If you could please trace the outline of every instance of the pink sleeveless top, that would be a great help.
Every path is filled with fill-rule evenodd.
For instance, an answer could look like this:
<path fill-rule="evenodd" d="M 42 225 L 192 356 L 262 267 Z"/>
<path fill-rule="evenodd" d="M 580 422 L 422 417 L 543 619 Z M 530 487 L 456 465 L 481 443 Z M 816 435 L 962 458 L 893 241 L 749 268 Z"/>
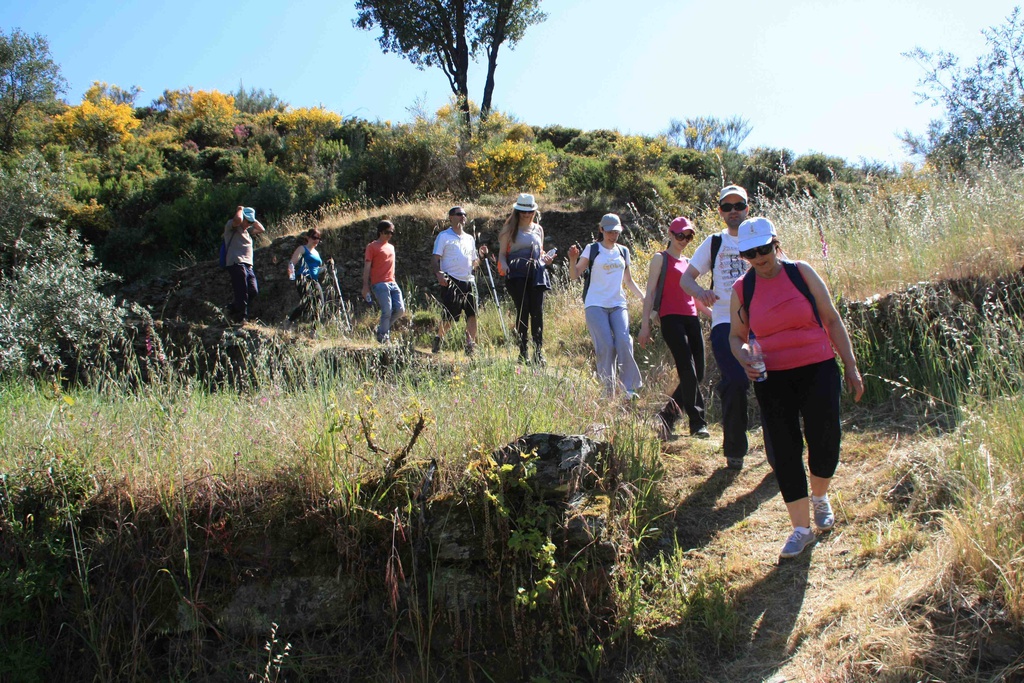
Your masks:
<path fill-rule="evenodd" d="M 663 257 L 668 259 L 668 268 L 665 275 L 665 279 L 660 309 L 659 316 L 674 315 L 681 315 L 696 316 L 698 312 L 693 297 L 683 290 L 680 286 L 680 278 L 687 268 L 690 262 L 684 257 L 677 259 L 665 252 Z"/>
<path fill-rule="evenodd" d="M 794 285 L 783 269 L 777 276 L 769 279 L 758 277 L 749 312 L 750 328 L 754 333 L 764 352 L 766 368 L 769 372 L 776 370 L 785 370 L 814 364 L 835 358 L 827 332 L 818 324 L 809 301 Z M 734 294 L 743 305 L 743 278 L 739 278 L 733 285 Z"/>

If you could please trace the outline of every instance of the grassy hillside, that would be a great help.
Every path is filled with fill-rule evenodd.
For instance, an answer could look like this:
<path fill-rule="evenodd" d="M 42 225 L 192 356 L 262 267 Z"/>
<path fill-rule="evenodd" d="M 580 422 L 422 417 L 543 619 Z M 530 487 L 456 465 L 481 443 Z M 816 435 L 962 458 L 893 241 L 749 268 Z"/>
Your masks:
<path fill-rule="evenodd" d="M 352 333 L 329 325 L 287 334 L 266 325 L 245 328 L 279 350 L 273 364 L 254 356 L 242 387 L 219 386 L 182 372 L 173 355 L 148 385 L 113 371 L 95 386 L 75 387 L 14 379 L 0 386 L 0 633 L 5 644 L 0 669 L 16 680 L 235 680 L 249 673 L 262 680 L 782 681 L 1014 680 L 1024 674 L 1024 517 L 1021 286 L 1021 229 L 1002 210 L 1024 185 L 1020 174 L 994 173 L 962 183 L 909 178 L 852 196 L 778 200 L 757 207 L 776 221 L 787 254 L 812 262 L 842 301 L 871 392 L 864 405 L 846 405 L 844 452 L 834 485 L 837 528 L 797 562 L 776 562 L 789 523 L 755 433 L 746 471 L 725 471 L 717 428 L 709 441 L 657 442 L 648 420 L 673 384 L 663 344 L 640 354 L 646 384 L 637 407 L 606 400 L 591 373 L 591 350 L 576 288 L 560 281 L 546 308 L 549 368 L 518 367 L 492 306 L 481 312 L 481 355 L 469 362 L 453 347 L 434 357 L 426 353 L 432 312 L 424 303 L 396 346 L 381 351 L 372 341 L 373 312 L 359 313 Z M 503 467 L 495 454 L 525 433 L 586 434 L 612 445 L 593 493 L 605 513 L 593 545 L 577 554 L 532 488 L 532 464 Z M 468 506 L 469 536 L 483 543 L 471 572 L 443 564 L 448 540 L 420 533 L 442 509 L 455 521 L 462 502 Z M 341 240 L 347 228 L 384 216 L 434 217 L 438 206 L 323 215 L 321 226 Z M 484 570 L 489 601 L 460 607 L 453 584 Z M 639 274 L 658 244 L 631 232 Z M 300 620 L 319 603 L 333 607 L 333 618 Z M 704 235 L 717 229 L 711 215 L 696 216 Z"/>

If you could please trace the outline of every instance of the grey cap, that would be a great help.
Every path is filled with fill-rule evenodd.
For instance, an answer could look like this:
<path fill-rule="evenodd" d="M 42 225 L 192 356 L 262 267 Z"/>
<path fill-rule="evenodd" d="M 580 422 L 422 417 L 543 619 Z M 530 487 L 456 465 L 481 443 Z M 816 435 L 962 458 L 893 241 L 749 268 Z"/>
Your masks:
<path fill-rule="evenodd" d="M 613 213 L 609 213 L 604 215 L 600 220 L 599 225 L 602 230 L 620 232 L 622 232 L 623 228 L 621 221 L 618 215 Z"/>

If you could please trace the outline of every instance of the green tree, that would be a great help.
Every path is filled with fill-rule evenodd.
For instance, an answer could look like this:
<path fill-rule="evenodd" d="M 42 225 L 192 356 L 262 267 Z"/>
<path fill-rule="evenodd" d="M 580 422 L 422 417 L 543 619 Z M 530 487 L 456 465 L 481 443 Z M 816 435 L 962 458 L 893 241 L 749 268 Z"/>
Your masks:
<path fill-rule="evenodd" d="M 378 41 L 384 52 L 401 54 L 418 68 L 439 67 L 447 77 L 452 91 L 458 98 L 466 127 L 470 126 L 468 79 L 469 63 L 485 51 L 488 65 L 480 116 L 485 119 L 491 111 L 498 52 L 503 43 L 513 47 L 524 37 L 527 28 L 547 18 L 538 8 L 540 0 L 358 0 L 354 3 L 359 16 L 352 22 L 358 29 L 371 30 L 378 26 L 382 32 Z"/>
<path fill-rule="evenodd" d="M 123 312 L 112 298 L 99 293 L 99 289 L 111 279 L 109 275 L 91 264 L 92 254 L 74 230 L 69 230 L 60 217 L 60 207 L 67 201 L 65 181 L 61 173 L 54 173 L 38 153 L 33 152 L 23 158 L 9 171 L 0 168 L 0 375 L 30 371 L 54 372 L 76 357 L 85 357 L 121 333 Z"/>
<path fill-rule="evenodd" d="M 672 118 L 666 136 L 673 144 L 700 151 L 709 151 L 717 149 L 727 151 L 736 151 L 752 130 L 750 122 L 738 116 L 723 120 L 713 117 L 704 117 L 688 118 L 684 121 Z"/>
<path fill-rule="evenodd" d="M 1001 25 L 982 31 L 990 52 L 979 57 L 973 66 L 961 66 L 956 56 L 946 52 L 928 52 L 919 47 L 903 55 L 921 64 L 926 74 L 917 84 L 924 89 L 916 94 L 922 99 L 945 107 L 945 121 L 932 121 L 925 136 L 916 136 L 907 130 L 901 137 L 910 152 L 924 156 L 933 163 L 961 168 L 969 161 L 993 157 L 1015 166 L 1024 165 L 1024 76 L 1021 71 L 1024 66 L 1024 22 L 1018 5 Z"/>
<path fill-rule="evenodd" d="M 54 101 L 57 95 L 66 89 L 66 83 L 60 72 L 59 66 L 50 58 L 48 42 L 44 37 L 38 34 L 30 36 L 14 28 L 8 35 L 0 34 L 0 151 L 9 152 L 14 148 L 21 121 L 27 107 L 34 104 L 39 105 Z"/>
<path fill-rule="evenodd" d="M 288 103 L 280 99 L 271 91 L 265 91 L 261 89 L 251 88 L 247 91 L 241 81 L 238 90 L 233 93 L 235 107 L 239 112 L 251 114 L 258 114 L 269 111 L 284 112 L 288 107 Z"/>

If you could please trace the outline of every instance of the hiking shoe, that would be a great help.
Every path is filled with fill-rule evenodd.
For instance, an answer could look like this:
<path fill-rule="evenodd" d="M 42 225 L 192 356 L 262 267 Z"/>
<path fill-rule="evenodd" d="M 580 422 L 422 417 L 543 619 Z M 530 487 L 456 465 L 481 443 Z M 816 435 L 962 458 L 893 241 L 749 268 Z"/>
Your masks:
<path fill-rule="evenodd" d="M 547 363 L 542 350 L 540 347 L 536 347 L 534 352 L 533 359 L 533 364 L 540 367 L 546 367 Z"/>
<path fill-rule="evenodd" d="M 441 336 L 435 336 L 432 343 L 431 349 L 431 353 L 436 355 L 440 352 L 441 346 Z"/>
<path fill-rule="evenodd" d="M 699 439 L 707 439 L 711 437 L 706 427 L 702 426 L 696 430 L 691 432 L 690 436 Z M 742 467 L 742 459 L 740 464 Z"/>
<path fill-rule="evenodd" d="M 816 540 L 816 536 L 813 532 L 809 530 L 805 532 L 795 529 L 789 537 L 783 547 L 780 553 L 780 558 L 791 558 L 800 555 L 807 546 L 812 544 Z"/>
<path fill-rule="evenodd" d="M 465 353 L 467 357 L 471 357 L 475 354 L 476 343 L 472 342 L 467 342 L 465 349 Z"/>
<path fill-rule="evenodd" d="M 727 464 L 727 468 L 731 470 L 742 470 L 744 461 L 743 457 L 727 457 L 726 460 Z"/>
<path fill-rule="evenodd" d="M 818 501 L 812 500 L 815 526 L 820 530 L 829 530 L 833 528 L 835 521 L 834 514 L 829 500 L 826 495 L 822 500 Z"/>

